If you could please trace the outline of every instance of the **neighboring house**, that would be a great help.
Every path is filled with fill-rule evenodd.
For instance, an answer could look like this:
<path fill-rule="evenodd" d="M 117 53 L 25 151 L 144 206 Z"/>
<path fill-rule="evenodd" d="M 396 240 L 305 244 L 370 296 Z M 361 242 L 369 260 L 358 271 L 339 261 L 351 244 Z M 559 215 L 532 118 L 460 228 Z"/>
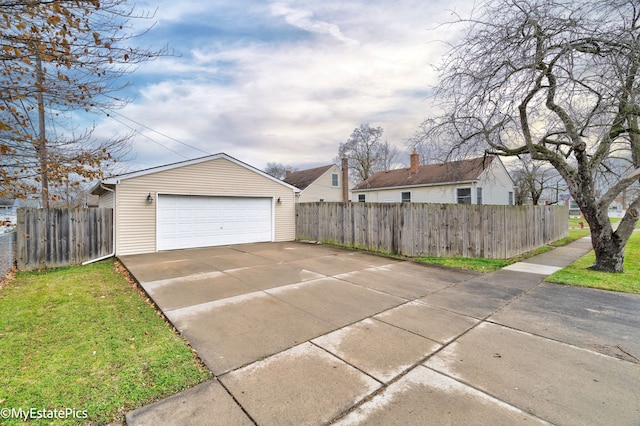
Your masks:
<path fill-rule="evenodd" d="M 419 166 L 419 154 L 414 150 L 410 158 L 411 167 L 400 169 L 378 172 L 352 189 L 354 201 L 367 202 L 417 202 L 440 203 L 484 204 L 510 205 L 514 204 L 514 195 L 513 182 L 500 158 L 496 156 L 489 156 L 457 161 Z"/>
<path fill-rule="evenodd" d="M 38 200 L 32 199 L 25 200 L 23 199 L 15 199 L 6 197 L 8 198 L 0 198 L 0 222 L 8 222 L 15 225 L 17 221 L 17 210 L 20 208 L 39 208 L 40 204 Z"/>
<path fill-rule="evenodd" d="M 283 181 L 301 190 L 296 200 L 301 203 L 310 202 L 348 202 L 350 198 L 349 195 L 349 182 L 347 177 L 345 186 L 345 175 L 336 164 L 332 164 L 315 168 L 293 172 L 287 171 Z"/>
<path fill-rule="evenodd" d="M 16 213 L 18 206 L 18 201 L 10 198 L 0 198 L 0 235 L 13 230 L 16 222 Z"/>
<path fill-rule="evenodd" d="M 94 186 L 91 192 L 99 196 L 99 206 L 114 208 L 115 255 L 127 255 L 177 249 L 257 242 L 290 241 L 295 239 L 295 194 L 300 190 L 224 153 L 166 165 L 108 178 Z"/>
<path fill-rule="evenodd" d="M 569 217 L 582 217 L 582 213 L 577 203 L 570 194 L 560 194 L 558 204 L 561 205 L 565 205 L 569 207 Z M 626 213 L 626 208 L 627 208 L 625 200 L 622 198 L 616 198 L 610 203 L 608 210 L 608 216 L 615 218 L 622 218 Z"/>
<path fill-rule="evenodd" d="M 99 207 L 99 196 L 92 194 L 88 194 L 82 201 L 82 207 L 85 208 L 94 208 Z"/>
<path fill-rule="evenodd" d="M 5 219 L 11 217 L 15 217 L 17 213 L 17 210 L 19 206 L 19 200 L 10 198 L 0 198 L 0 219 Z"/>
<path fill-rule="evenodd" d="M 613 200 L 609 206 L 608 211 L 608 216 L 611 217 L 615 217 L 620 218 L 624 216 L 626 212 L 626 208 L 624 200 L 620 198 L 617 198 Z"/>

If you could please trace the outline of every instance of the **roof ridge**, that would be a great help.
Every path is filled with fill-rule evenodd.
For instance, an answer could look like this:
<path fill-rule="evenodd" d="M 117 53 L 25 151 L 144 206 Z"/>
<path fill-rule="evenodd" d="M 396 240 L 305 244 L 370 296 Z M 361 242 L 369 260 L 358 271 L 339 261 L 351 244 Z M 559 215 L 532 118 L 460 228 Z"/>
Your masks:
<path fill-rule="evenodd" d="M 326 169 L 324 170 L 331 168 L 334 164 L 332 163 L 330 164 L 302 170 L 291 171 L 290 174 L 301 173 L 317 170 L 322 169 Z"/>

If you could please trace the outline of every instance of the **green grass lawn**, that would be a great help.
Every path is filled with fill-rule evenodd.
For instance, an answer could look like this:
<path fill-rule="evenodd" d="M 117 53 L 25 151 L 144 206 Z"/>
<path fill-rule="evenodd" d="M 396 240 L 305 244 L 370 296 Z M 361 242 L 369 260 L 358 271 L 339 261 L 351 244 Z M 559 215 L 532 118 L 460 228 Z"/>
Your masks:
<path fill-rule="evenodd" d="M 550 282 L 624 292 L 631 293 L 640 293 L 640 232 L 633 233 L 628 242 L 625 252 L 624 272 L 620 274 L 608 273 L 588 270 L 587 268 L 595 262 L 595 254 L 591 252 L 579 259 L 571 265 L 557 272 L 546 278 L 546 281 Z"/>
<path fill-rule="evenodd" d="M 625 254 L 624 273 L 616 274 L 594 271 L 587 269 L 595 261 L 595 256 L 592 252 L 579 259 L 571 265 L 547 277 L 546 281 L 563 284 L 580 286 L 632 293 L 640 293 L 640 232 L 635 232 L 630 239 L 626 248 Z M 570 229 L 568 237 L 529 253 L 508 260 L 463 258 L 440 258 L 426 257 L 413 259 L 420 262 L 464 269 L 487 273 L 500 269 L 516 262 L 566 244 L 577 239 L 589 236 L 589 229 Z"/>
<path fill-rule="evenodd" d="M 635 232 L 628 243 L 625 254 L 624 274 L 612 274 L 593 271 L 586 269 L 595 261 L 595 255 L 591 253 L 578 260 L 572 265 L 548 277 L 547 281 L 559 283 L 634 293 L 640 293 L 640 241 L 640 234 Z M 535 255 L 550 250 L 554 247 L 561 247 L 573 241 L 590 235 L 590 231 L 586 222 L 583 218 L 569 218 L 569 236 L 532 252 L 513 258 L 505 260 L 466 258 L 445 258 L 425 257 L 413 259 L 421 262 L 488 273 Z M 615 223 L 621 220 L 613 217 L 610 222 Z M 579 225 L 581 221 L 586 225 L 582 230 Z M 640 221 L 635 227 L 640 229 Z"/>
<path fill-rule="evenodd" d="M 509 260 L 474 258 L 469 258 L 455 257 L 451 258 L 441 257 L 420 257 L 412 259 L 418 262 L 469 270 L 486 273 L 497 270 L 509 265 L 514 262 Z"/>
<path fill-rule="evenodd" d="M 126 412 L 175 393 L 210 378 L 210 373 L 196 358 L 184 339 L 178 336 L 138 291 L 116 269 L 112 260 L 86 266 L 63 268 L 41 272 L 20 272 L 0 292 L 0 408 L 74 409 L 87 411 L 87 419 L 81 423 L 103 424 L 115 420 L 122 421 Z M 21 424 L 19 420 L 1 419 L 1 424 Z M 78 421 L 56 421 L 52 424 L 73 424 Z M 49 419 L 40 424 L 51 424 Z"/>
<path fill-rule="evenodd" d="M 570 230 L 572 228 L 580 228 L 580 222 L 582 222 L 584 227 L 588 227 L 589 226 L 587 222 L 584 218 L 580 217 L 581 218 L 569 218 L 568 221 Z M 612 222 L 614 221 L 613 219 Z"/>
<path fill-rule="evenodd" d="M 565 245 L 573 241 L 590 235 L 590 229 L 576 229 L 570 228 L 568 237 L 561 239 L 550 244 L 550 246 L 555 247 L 560 247 Z"/>
<path fill-rule="evenodd" d="M 589 235 L 589 229 L 569 229 L 569 236 L 550 245 L 541 247 L 535 250 L 506 260 L 498 259 L 472 258 L 455 257 L 451 258 L 441 257 L 423 257 L 413 258 L 413 260 L 424 263 L 432 264 L 463 269 L 486 273 L 492 272 L 514 263 L 521 261 L 525 259 L 545 252 L 553 249 L 553 247 L 557 247 L 568 244 L 570 242 L 583 237 Z"/>
<path fill-rule="evenodd" d="M 543 246 L 531 252 L 505 260 L 499 259 L 471 258 L 456 257 L 450 258 L 424 257 L 414 258 L 413 260 L 420 262 L 469 270 L 486 273 L 492 272 L 514 263 L 547 251 L 552 250 L 552 246 Z"/>

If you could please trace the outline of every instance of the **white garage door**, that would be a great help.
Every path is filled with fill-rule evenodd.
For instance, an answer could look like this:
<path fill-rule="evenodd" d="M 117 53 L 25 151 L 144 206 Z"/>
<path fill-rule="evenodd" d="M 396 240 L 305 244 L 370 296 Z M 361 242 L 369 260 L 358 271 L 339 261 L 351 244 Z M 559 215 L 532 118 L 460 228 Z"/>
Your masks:
<path fill-rule="evenodd" d="M 158 250 L 177 249 L 272 241 L 272 198 L 217 197 L 166 195 L 158 195 L 157 242 Z"/>

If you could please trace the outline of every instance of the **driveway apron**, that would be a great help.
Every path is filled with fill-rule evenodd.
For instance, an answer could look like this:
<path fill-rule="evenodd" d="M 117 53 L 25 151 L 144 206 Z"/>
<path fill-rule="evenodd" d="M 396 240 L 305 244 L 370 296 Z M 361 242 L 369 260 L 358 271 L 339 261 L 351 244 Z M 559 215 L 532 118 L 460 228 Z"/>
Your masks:
<path fill-rule="evenodd" d="M 554 285 L 542 282 L 546 275 L 570 263 L 590 249 L 585 239 L 488 275 L 424 265 L 320 245 L 300 243 L 264 243 L 155 253 L 120 258 L 165 315 L 190 343 L 216 377 L 184 392 L 126 414 L 127 425 L 164 424 L 276 425 L 293 424 L 533 424 L 581 425 L 640 424 L 640 296 Z"/>

